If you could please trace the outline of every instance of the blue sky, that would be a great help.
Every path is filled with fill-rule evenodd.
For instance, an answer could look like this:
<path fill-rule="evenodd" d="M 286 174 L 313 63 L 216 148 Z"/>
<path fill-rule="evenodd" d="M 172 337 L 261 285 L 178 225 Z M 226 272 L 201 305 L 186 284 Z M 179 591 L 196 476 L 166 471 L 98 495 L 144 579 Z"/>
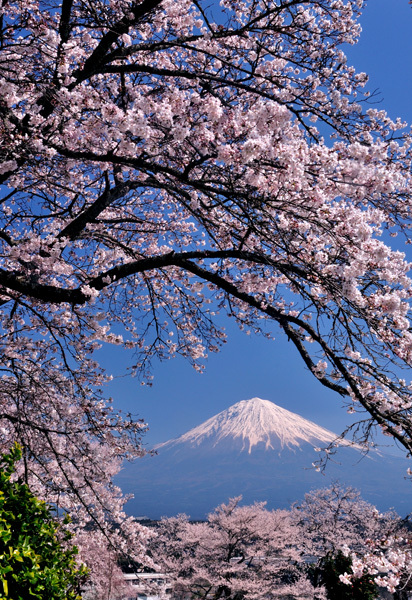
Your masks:
<path fill-rule="evenodd" d="M 154 364 L 152 388 L 142 387 L 136 379 L 115 376 L 124 372 L 125 364 L 132 358 L 111 347 L 102 353 L 103 363 L 115 377 L 108 391 L 114 398 L 115 406 L 139 415 L 149 423 L 150 430 L 145 439 L 148 446 L 177 436 L 238 401 L 256 396 L 272 401 L 338 433 L 350 422 L 340 396 L 322 387 L 306 369 L 294 348 L 280 333 L 274 342 L 241 333 L 229 320 L 225 324 L 228 335 L 228 342 L 220 353 L 212 356 L 207 361 L 205 374 L 200 375 L 181 358 Z M 365 71 L 370 78 L 368 89 L 380 91 L 381 106 L 393 118 L 399 116 L 412 124 L 412 9 L 406 0 L 370 0 L 361 20 L 363 30 L 359 44 L 345 49 L 351 63 L 360 71 Z"/>

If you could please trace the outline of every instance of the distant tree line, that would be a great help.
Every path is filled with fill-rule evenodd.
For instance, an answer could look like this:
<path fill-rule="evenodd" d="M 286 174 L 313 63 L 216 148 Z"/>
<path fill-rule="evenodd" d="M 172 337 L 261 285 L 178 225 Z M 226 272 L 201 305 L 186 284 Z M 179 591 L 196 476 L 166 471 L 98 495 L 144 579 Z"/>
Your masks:
<path fill-rule="evenodd" d="M 174 596 L 179 599 L 191 598 L 220 600 L 260 599 L 327 600 L 374 600 L 383 588 L 401 595 L 401 590 L 407 586 L 411 563 L 405 560 L 412 538 L 408 524 L 392 511 L 381 513 L 372 505 L 362 499 L 357 490 L 336 485 L 306 494 L 304 501 L 288 510 L 267 510 L 264 502 L 242 507 L 240 498 L 235 498 L 220 506 L 203 522 L 191 522 L 186 515 L 163 519 L 155 526 L 155 535 L 150 538 L 148 549 L 159 570 L 172 578 Z M 401 555 L 403 563 L 398 562 Z"/>

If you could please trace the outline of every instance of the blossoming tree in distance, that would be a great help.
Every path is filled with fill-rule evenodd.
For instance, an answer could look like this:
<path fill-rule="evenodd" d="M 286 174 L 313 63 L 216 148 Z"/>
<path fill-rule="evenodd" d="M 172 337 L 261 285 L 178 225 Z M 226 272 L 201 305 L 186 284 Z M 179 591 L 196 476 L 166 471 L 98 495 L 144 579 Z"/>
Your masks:
<path fill-rule="evenodd" d="M 387 246 L 384 230 L 409 242 L 410 196 L 410 140 L 402 124 L 367 102 L 366 77 L 347 64 L 341 45 L 355 43 L 360 29 L 356 22 L 363 0 L 222 0 L 220 4 L 197 0 L 92 0 L 11 0 L 2 4 L 0 43 L 0 295 L 1 313 L 0 446 L 6 450 L 16 438 L 25 449 L 20 469 L 36 494 L 75 514 L 78 525 L 96 523 L 108 533 L 114 519 L 119 525 L 114 532 L 118 539 L 130 539 L 138 554 L 141 530 L 122 514 L 123 496 L 110 482 L 123 458 L 140 456 L 143 424 L 117 414 L 101 391 L 108 377 L 94 360 L 93 353 L 104 341 L 134 350 L 133 369 L 147 378 L 152 359 L 183 355 L 199 368 L 206 353 L 217 350 L 225 336 L 212 319 L 217 312 L 229 314 L 240 326 L 271 336 L 283 331 L 319 382 L 346 398 L 352 410 L 364 409 L 369 416 L 357 434 L 365 442 L 376 425 L 411 451 L 411 387 L 398 370 L 412 361 L 412 336 L 408 321 L 411 284 L 404 254 Z"/>
<path fill-rule="evenodd" d="M 401 539 L 411 537 L 396 512 L 382 514 L 373 506 L 362 500 L 356 490 L 335 484 L 328 488 L 310 492 L 300 504 L 290 510 L 268 511 L 263 503 L 240 507 L 240 498 L 234 498 L 216 508 L 204 522 L 190 522 L 185 515 L 163 519 L 158 523 L 148 548 L 160 572 L 168 574 L 174 598 L 196 597 L 200 600 L 208 598 L 234 600 L 272 599 L 317 600 L 372 600 L 379 595 L 378 585 L 394 590 L 400 583 L 396 568 L 409 575 L 406 563 L 394 563 L 395 555 L 406 557 Z M 381 541 L 391 539 L 391 556 L 383 555 Z M 369 549 L 374 546 L 382 552 L 375 552 L 373 568 Z"/>
<path fill-rule="evenodd" d="M 388 588 L 393 593 L 402 580 L 402 587 L 409 580 L 412 563 L 410 548 L 411 535 L 406 523 L 392 510 L 382 514 L 374 506 L 363 500 L 357 490 L 334 484 L 330 488 L 316 490 L 306 494 L 304 500 L 292 510 L 293 517 L 292 521 L 300 526 L 299 546 L 311 560 L 312 579 L 317 584 L 323 584 L 327 589 L 328 598 L 360 598 L 364 600 L 379 596 L 377 585 Z"/>
<path fill-rule="evenodd" d="M 207 598 L 234 600 L 241 598 L 255 600 L 264 597 L 269 600 L 294 598 L 304 600 L 314 596 L 314 589 L 302 570 L 297 567 L 300 554 L 296 544 L 300 531 L 293 523 L 289 512 L 284 510 L 267 511 L 263 502 L 248 506 L 239 506 L 240 496 L 216 508 L 208 517 L 206 522 L 190 522 L 185 515 L 161 520 L 156 529 L 156 535 L 148 546 L 161 571 L 169 574 L 174 597 L 179 598 L 193 597 L 203 600 Z M 323 589 L 319 589 L 318 600 L 325 599 Z"/>

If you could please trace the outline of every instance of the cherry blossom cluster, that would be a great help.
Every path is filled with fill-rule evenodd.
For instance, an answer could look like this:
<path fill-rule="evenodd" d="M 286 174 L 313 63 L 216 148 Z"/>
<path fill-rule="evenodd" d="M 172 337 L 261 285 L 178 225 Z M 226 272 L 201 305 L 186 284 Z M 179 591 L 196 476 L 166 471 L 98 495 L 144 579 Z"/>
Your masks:
<path fill-rule="evenodd" d="M 410 550 L 410 539 L 409 542 L 401 537 L 397 536 L 378 542 L 368 544 L 374 547 L 374 551 L 361 556 L 355 554 L 350 552 L 349 548 L 345 548 L 346 554 L 351 556 L 352 562 L 351 573 L 345 573 L 340 576 L 340 580 L 347 585 L 351 585 L 354 580 L 361 577 L 366 574 L 372 575 L 377 585 L 386 589 L 393 594 L 399 587 L 402 588 L 402 580 L 406 577 L 408 580 L 412 565 L 412 554 Z"/>

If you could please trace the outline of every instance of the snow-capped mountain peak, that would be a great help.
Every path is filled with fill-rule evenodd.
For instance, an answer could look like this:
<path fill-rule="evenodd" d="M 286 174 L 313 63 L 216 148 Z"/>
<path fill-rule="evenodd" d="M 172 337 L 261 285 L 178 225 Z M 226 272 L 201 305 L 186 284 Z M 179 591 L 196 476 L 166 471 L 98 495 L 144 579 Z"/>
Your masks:
<path fill-rule="evenodd" d="M 366 500 L 378 505 L 379 510 L 385 510 L 394 505 L 401 514 L 409 512 L 412 504 L 410 482 L 405 481 L 404 474 L 408 465 L 406 460 L 369 454 L 366 460 L 360 460 L 359 447 L 338 439 L 333 433 L 267 400 L 254 398 L 239 402 L 176 439 L 157 445 L 158 453 L 132 463 L 126 462 L 117 480 L 125 493 L 135 493 L 135 498 L 126 505 L 133 514 L 158 519 L 163 515 L 171 516 L 183 512 L 195 519 L 201 519 L 217 505 L 241 494 L 245 503 L 250 504 L 256 501 L 268 501 L 268 508 L 289 508 L 292 502 L 300 500 L 311 489 L 327 486 L 336 481 L 359 488 Z M 319 457 L 314 448 L 327 446 L 335 441 L 344 447 L 339 449 L 337 460 L 329 461 L 324 473 L 320 474 L 310 467 Z"/>
<path fill-rule="evenodd" d="M 251 453 L 254 446 L 268 450 L 296 449 L 304 443 L 308 443 L 313 446 L 325 446 L 337 440 L 337 435 L 296 414 L 289 411 L 269 401 L 258 398 L 253 398 L 238 402 L 226 410 L 221 412 L 178 438 L 158 445 L 155 449 L 169 448 L 183 445 L 193 447 L 199 447 L 205 445 L 219 446 L 225 442 L 241 443 L 241 450 Z"/>

